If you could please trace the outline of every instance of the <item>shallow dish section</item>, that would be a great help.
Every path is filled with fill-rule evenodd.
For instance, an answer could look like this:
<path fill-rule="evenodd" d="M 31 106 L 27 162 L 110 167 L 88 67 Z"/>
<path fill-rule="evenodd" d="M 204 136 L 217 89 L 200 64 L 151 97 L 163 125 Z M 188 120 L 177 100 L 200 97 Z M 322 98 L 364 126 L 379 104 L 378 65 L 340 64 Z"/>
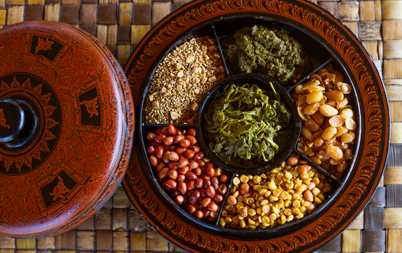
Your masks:
<path fill-rule="evenodd" d="M 138 97 L 138 144 L 132 163 L 140 167 L 142 175 L 138 175 L 138 167 L 131 167 L 124 185 L 137 208 L 156 217 L 149 219 L 162 234 L 185 249 L 192 249 L 192 245 L 197 245 L 197 251 L 217 251 L 228 246 L 219 243 L 221 236 L 208 236 L 217 232 L 227 239 L 233 240 L 234 247 L 251 249 L 243 243 L 251 241 L 260 247 L 259 242 L 265 242 L 280 251 L 304 248 L 296 241 L 294 249 L 276 245 L 275 238 L 283 239 L 299 230 L 332 227 L 339 226 L 337 214 L 320 225 L 322 217 L 330 215 L 331 210 L 339 210 L 339 204 L 362 164 L 362 133 L 366 132 L 367 115 L 362 115 L 362 92 L 359 86 L 361 82 L 340 53 L 318 33 L 310 28 L 286 17 L 264 14 L 257 16 L 245 9 L 242 13 L 229 12 L 218 19 L 212 17 L 178 32 L 152 59 L 145 73 L 130 60 L 129 68 L 133 84 L 142 79 L 141 86 L 132 87 Z M 332 235 L 310 239 L 315 232 L 308 232 L 299 239 L 294 234 L 289 240 L 305 241 L 311 251 Z M 148 207 L 144 199 L 149 193 L 140 194 L 144 188 L 151 189 L 157 200 L 154 207 Z M 134 55 L 138 65 L 142 61 Z M 140 193 L 134 193 L 131 189 L 137 189 Z"/>

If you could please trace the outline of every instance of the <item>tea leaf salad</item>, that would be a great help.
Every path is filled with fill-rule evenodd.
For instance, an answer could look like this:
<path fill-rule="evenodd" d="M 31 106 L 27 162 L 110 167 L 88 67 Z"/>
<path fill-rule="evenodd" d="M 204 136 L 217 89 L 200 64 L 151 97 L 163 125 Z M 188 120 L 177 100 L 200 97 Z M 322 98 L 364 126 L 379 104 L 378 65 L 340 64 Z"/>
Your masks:
<path fill-rule="evenodd" d="M 207 122 L 206 131 L 208 135 L 210 149 L 218 158 L 227 163 L 235 162 L 245 166 L 255 166 L 269 161 L 273 159 L 275 155 L 281 151 L 281 146 L 286 146 L 291 136 L 289 124 L 291 119 L 291 114 L 285 106 L 280 100 L 280 96 L 275 90 L 271 82 L 270 85 L 272 90 L 271 99 L 257 84 L 247 84 L 241 85 L 231 84 L 212 101 L 205 116 Z"/>

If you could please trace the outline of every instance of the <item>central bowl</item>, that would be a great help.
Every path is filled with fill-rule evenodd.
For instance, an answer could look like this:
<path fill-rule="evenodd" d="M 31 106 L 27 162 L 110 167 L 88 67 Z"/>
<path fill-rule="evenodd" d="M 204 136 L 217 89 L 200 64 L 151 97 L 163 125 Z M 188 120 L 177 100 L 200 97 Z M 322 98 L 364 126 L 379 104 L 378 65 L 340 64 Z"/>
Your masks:
<path fill-rule="evenodd" d="M 229 77 L 217 83 L 203 99 L 200 104 L 197 116 L 196 128 L 200 136 L 199 141 L 202 149 L 211 160 L 217 165 L 225 168 L 235 173 L 251 174 L 259 174 L 278 167 L 289 155 L 293 151 L 299 137 L 301 129 L 301 120 L 297 112 L 297 109 L 294 102 L 290 96 L 288 90 L 271 78 L 264 75 L 251 73 L 253 74 L 240 74 Z M 291 119 L 288 127 L 291 134 L 287 139 L 291 141 L 279 143 L 279 152 L 269 161 L 265 162 L 261 162 L 257 164 L 247 165 L 242 164 L 243 159 L 239 158 L 233 158 L 229 161 L 219 157 L 210 149 L 209 145 L 212 141 L 211 138 L 211 134 L 207 133 L 206 122 L 206 115 L 211 104 L 211 102 L 218 98 L 221 93 L 231 84 L 242 85 L 247 83 L 256 85 L 271 99 L 276 99 L 270 85 L 271 82 L 276 91 L 280 96 L 281 102 L 285 104 L 291 115 Z"/>

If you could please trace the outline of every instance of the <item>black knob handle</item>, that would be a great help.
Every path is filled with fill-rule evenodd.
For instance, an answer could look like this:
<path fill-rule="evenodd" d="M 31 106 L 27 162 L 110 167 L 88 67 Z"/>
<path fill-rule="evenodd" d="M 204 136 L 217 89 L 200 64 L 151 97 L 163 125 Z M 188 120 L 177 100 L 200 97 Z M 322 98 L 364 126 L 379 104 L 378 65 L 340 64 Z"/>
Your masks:
<path fill-rule="evenodd" d="M 7 98 L 3 98 L 5 99 L 0 99 L 0 143 L 9 142 L 13 140 L 19 135 L 23 128 L 25 119 L 24 111 L 15 100 Z"/>

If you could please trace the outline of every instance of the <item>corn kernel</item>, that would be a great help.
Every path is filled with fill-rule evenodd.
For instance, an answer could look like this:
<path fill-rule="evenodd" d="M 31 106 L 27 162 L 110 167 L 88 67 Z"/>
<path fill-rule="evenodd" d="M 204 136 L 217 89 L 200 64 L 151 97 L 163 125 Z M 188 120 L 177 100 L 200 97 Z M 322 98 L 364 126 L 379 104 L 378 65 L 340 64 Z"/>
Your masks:
<path fill-rule="evenodd" d="M 296 207 L 294 207 L 293 209 L 292 207 L 292 212 L 294 215 L 298 215 L 300 213 L 300 209 Z"/>
<path fill-rule="evenodd" d="M 232 222 L 232 218 L 228 216 L 226 217 L 225 218 L 225 222 L 227 223 L 231 223 Z"/>
<path fill-rule="evenodd" d="M 239 195 L 239 191 L 236 191 L 232 194 L 236 199 Z"/>
<path fill-rule="evenodd" d="M 307 185 L 303 184 L 295 186 L 295 189 L 300 192 L 304 192 L 307 188 Z"/>
<path fill-rule="evenodd" d="M 243 220 L 242 220 L 238 223 L 240 223 L 240 228 L 245 228 L 246 226 L 246 222 Z"/>
<path fill-rule="evenodd" d="M 260 184 L 261 182 L 261 177 L 257 175 L 253 177 L 253 180 L 254 184 Z"/>
<path fill-rule="evenodd" d="M 316 186 L 312 191 L 313 195 L 316 196 L 320 193 L 320 191 Z"/>
<path fill-rule="evenodd" d="M 277 216 L 275 213 L 271 213 L 269 216 L 269 219 L 272 221 L 276 220 Z"/>
<path fill-rule="evenodd" d="M 255 222 L 251 219 L 249 217 L 247 221 L 249 225 L 255 225 Z"/>
<path fill-rule="evenodd" d="M 240 183 L 240 179 L 237 177 L 236 176 L 233 180 L 233 184 L 236 186 L 238 186 Z"/>
<path fill-rule="evenodd" d="M 283 200 L 287 200 L 289 197 L 289 193 L 285 191 L 282 191 L 279 196 L 280 199 Z"/>
<path fill-rule="evenodd" d="M 316 196 L 319 198 L 323 201 L 325 200 L 325 196 L 321 193 L 320 193 Z"/>
<path fill-rule="evenodd" d="M 286 183 L 286 185 L 285 185 L 287 189 L 293 189 L 294 185 L 293 181 Z"/>
<path fill-rule="evenodd" d="M 278 198 L 280 194 L 282 191 L 281 190 L 277 188 L 277 190 L 276 188 L 273 192 L 273 196 Z"/>
<path fill-rule="evenodd" d="M 301 207 L 300 206 L 300 201 L 299 200 L 295 200 L 294 202 L 293 200 L 293 205 L 291 205 L 295 208 Z"/>
<path fill-rule="evenodd" d="M 245 198 L 245 203 L 250 206 L 253 205 L 254 205 L 254 199 L 252 198 L 247 198 L 246 200 Z"/>
<path fill-rule="evenodd" d="M 239 209 L 245 206 L 244 205 L 242 202 L 238 202 L 235 207 L 237 208 L 235 209 Z"/>
<path fill-rule="evenodd" d="M 306 207 L 302 206 L 301 205 L 300 210 L 302 213 L 306 212 Z"/>
<path fill-rule="evenodd" d="M 320 198 L 316 197 L 315 196 L 314 201 L 316 204 L 321 204 L 322 202 L 322 200 Z"/>
<path fill-rule="evenodd" d="M 265 205 L 262 207 L 262 211 L 265 213 L 269 213 L 271 208 L 269 207 L 271 206 Z"/>
<path fill-rule="evenodd" d="M 297 219 L 299 219 L 304 217 L 303 213 L 300 213 L 294 217 Z"/>
<path fill-rule="evenodd" d="M 218 212 L 210 212 L 210 216 L 214 218 L 217 218 L 219 214 Z"/>
<path fill-rule="evenodd" d="M 293 215 L 289 215 L 287 218 L 287 222 L 289 222 L 293 221 L 294 217 Z"/>
<path fill-rule="evenodd" d="M 284 214 L 287 216 L 290 216 L 292 213 L 291 209 L 287 208 L 284 210 Z"/>
<path fill-rule="evenodd" d="M 220 221 L 219 222 L 222 227 L 225 227 L 226 225 L 225 219 L 224 218 L 220 218 Z"/>
<path fill-rule="evenodd" d="M 283 213 L 281 216 L 281 221 L 283 225 L 286 221 L 286 217 Z"/>
<path fill-rule="evenodd" d="M 261 189 L 259 192 L 260 195 L 263 196 L 269 191 L 266 189 Z"/>
<path fill-rule="evenodd" d="M 271 190 L 273 190 L 277 188 L 276 184 L 274 183 L 276 182 L 270 181 L 268 185 L 268 188 Z"/>
<path fill-rule="evenodd" d="M 238 225 L 240 222 L 240 221 L 237 216 L 235 216 L 232 218 L 232 222 L 234 225 Z"/>
<path fill-rule="evenodd" d="M 303 180 L 308 178 L 309 176 L 307 172 L 306 174 L 304 174 L 300 175 L 300 178 L 303 179 Z"/>
<path fill-rule="evenodd" d="M 274 202 L 278 200 L 278 198 L 272 195 L 269 197 L 269 201 Z"/>
<path fill-rule="evenodd" d="M 240 181 L 243 183 L 247 183 L 249 181 L 249 177 L 245 175 L 241 175 L 240 177 Z"/>

